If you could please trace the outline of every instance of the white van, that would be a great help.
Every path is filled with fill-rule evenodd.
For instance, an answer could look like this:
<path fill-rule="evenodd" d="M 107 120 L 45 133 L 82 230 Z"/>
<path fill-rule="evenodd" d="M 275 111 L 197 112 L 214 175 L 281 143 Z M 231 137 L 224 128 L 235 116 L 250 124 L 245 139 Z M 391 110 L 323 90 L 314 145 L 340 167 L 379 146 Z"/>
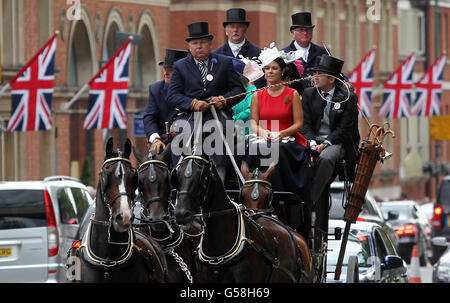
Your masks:
<path fill-rule="evenodd" d="M 92 200 L 85 185 L 75 178 L 60 176 L 46 178 L 42 181 L 32 181 L 0 182 L 0 283 L 11 282 L 66 282 L 66 253 L 73 243 L 81 221 Z"/>

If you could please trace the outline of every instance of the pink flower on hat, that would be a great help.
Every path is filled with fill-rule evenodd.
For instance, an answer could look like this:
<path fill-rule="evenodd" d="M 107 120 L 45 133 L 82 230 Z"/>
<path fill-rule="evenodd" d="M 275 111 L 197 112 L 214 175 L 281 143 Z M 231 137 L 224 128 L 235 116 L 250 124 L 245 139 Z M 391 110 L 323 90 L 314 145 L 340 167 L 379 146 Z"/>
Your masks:
<path fill-rule="evenodd" d="M 299 60 L 295 60 L 294 63 L 300 76 L 303 74 L 304 68 L 301 61 Z"/>

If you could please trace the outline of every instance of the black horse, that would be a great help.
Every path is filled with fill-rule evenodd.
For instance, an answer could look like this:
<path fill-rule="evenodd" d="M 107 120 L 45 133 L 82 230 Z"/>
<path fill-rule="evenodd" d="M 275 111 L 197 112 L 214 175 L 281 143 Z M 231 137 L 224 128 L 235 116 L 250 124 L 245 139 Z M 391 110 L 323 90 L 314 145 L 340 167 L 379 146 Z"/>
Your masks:
<path fill-rule="evenodd" d="M 197 282 L 245 282 L 249 283 L 258 282 L 300 282 L 301 278 L 305 275 L 300 251 L 292 234 L 271 220 L 264 219 L 256 221 L 245 214 L 244 207 L 233 202 L 227 195 L 214 164 L 209 157 L 202 155 L 191 155 L 184 158 L 177 169 L 172 172 L 171 183 L 178 189 L 175 213 L 177 223 L 188 226 L 197 218 L 202 218 L 204 231 L 197 254 Z"/>
<path fill-rule="evenodd" d="M 105 158 L 100 172 L 95 201 L 95 215 L 91 219 L 80 245 L 72 249 L 71 256 L 76 256 L 79 262 L 75 262 L 75 277 L 78 277 L 78 282 L 167 282 L 167 263 L 163 252 L 157 242 L 147 237 L 142 233 L 131 228 L 132 216 L 132 204 L 135 198 L 135 194 L 138 184 L 138 178 L 137 171 L 132 165 L 129 159 L 131 151 L 131 141 L 127 139 L 124 148 L 124 152 L 117 150 L 113 150 L 113 141 L 111 137 L 107 142 Z"/>
<path fill-rule="evenodd" d="M 134 154 L 140 165 L 138 170 L 139 182 L 138 186 L 141 198 L 141 204 L 142 208 L 138 220 L 142 222 L 135 225 L 142 231 L 147 233 L 155 240 L 159 243 L 165 253 L 168 265 L 168 282 L 185 283 L 193 283 L 195 280 L 195 256 L 194 251 L 198 244 L 198 240 L 188 235 L 198 233 L 199 227 L 189 233 L 183 231 L 175 222 L 173 211 L 174 207 L 171 201 L 171 188 L 169 180 L 169 168 L 171 161 L 170 145 L 168 145 L 162 153 L 156 155 L 149 151 L 146 156 L 141 155 L 134 147 L 133 150 Z"/>

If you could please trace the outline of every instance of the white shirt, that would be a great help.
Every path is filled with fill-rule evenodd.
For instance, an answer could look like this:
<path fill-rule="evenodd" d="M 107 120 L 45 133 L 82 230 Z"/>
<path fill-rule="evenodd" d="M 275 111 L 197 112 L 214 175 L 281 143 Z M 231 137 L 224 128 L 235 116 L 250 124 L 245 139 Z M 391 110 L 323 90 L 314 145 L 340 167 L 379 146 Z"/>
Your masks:
<path fill-rule="evenodd" d="M 309 47 L 304 48 L 300 46 L 297 42 L 298 41 L 294 41 L 294 46 L 295 46 L 297 50 L 299 50 L 303 52 L 302 56 L 301 56 L 305 63 L 306 62 L 307 62 L 308 57 L 310 48 L 311 47 L 311 43 L 307 46 Z"/>
<path fill-rule="evenodd" d="M 244 39 L 241 43 L 237 44 L 233 43 L 232 42 L 228 40 L 228 43 L 230 48 L 233 53 L 234 57 L 237 57 L 241 49 L 246 41 L 246 39 Z"/>

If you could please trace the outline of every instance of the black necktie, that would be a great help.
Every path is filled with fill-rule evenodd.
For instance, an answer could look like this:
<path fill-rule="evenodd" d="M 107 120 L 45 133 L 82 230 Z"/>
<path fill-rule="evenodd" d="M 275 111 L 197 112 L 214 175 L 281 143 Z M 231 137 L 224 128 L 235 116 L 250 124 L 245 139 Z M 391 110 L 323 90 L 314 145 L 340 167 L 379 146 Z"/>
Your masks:
<path fill-rule="evenodd" d="M 207 73 L 207 69 L 206 64 L 204 61 L 200 61 L 198 64 L 201 75 L 202 76 L 203 84 L 206 85 L 207 81 L 206 77 Z"/>

